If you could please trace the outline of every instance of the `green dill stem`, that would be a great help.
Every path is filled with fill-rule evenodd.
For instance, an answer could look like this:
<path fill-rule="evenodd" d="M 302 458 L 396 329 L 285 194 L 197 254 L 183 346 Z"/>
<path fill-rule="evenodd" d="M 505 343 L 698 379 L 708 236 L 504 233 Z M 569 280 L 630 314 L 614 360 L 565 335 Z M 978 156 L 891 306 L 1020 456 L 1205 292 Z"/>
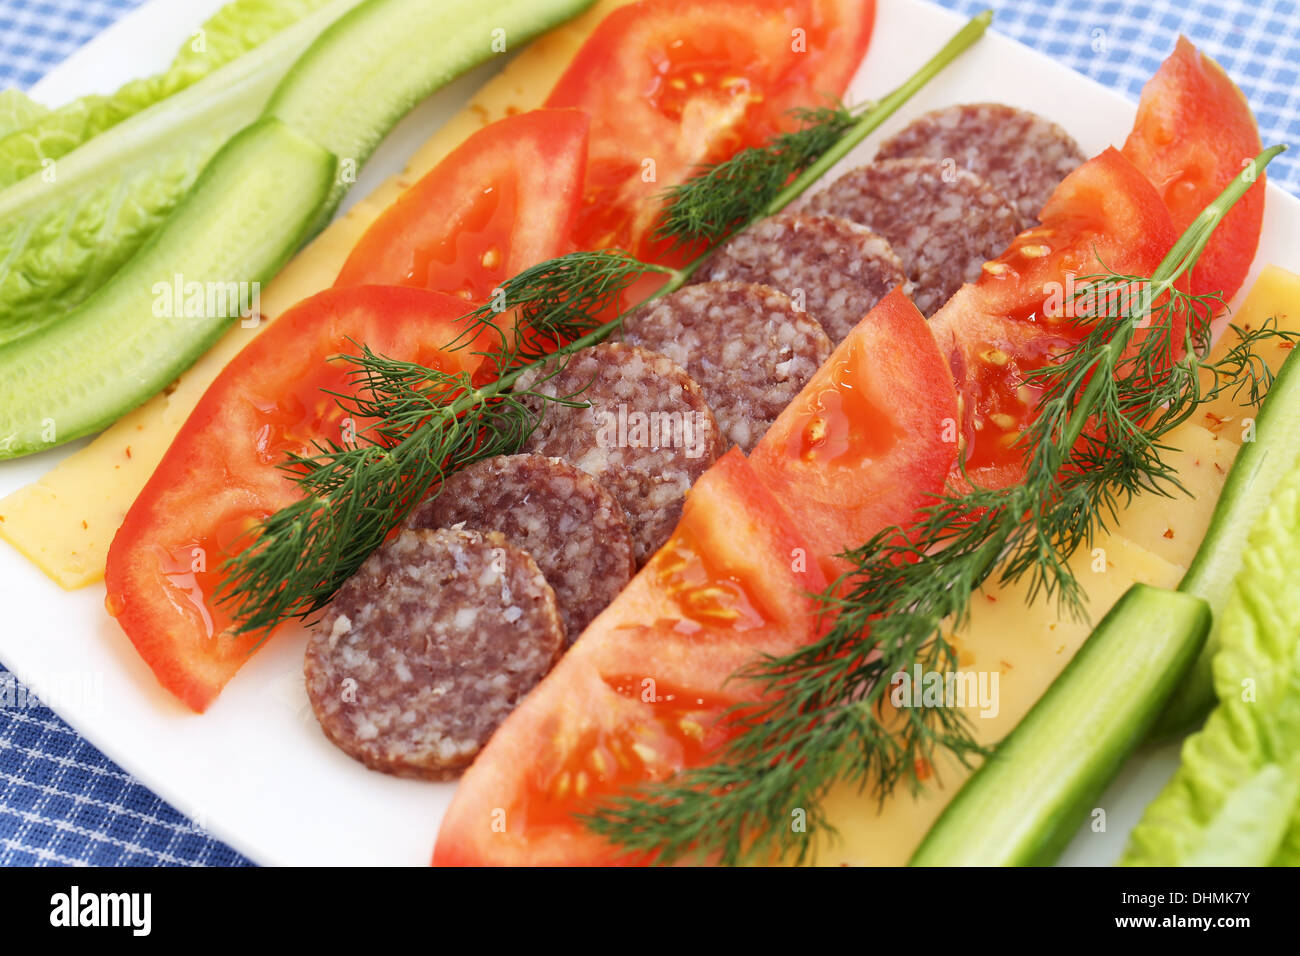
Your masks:
<path fill-rule="evenodd" d="M 879 101 L 860 118 L 839 141 L 791 182 L 784 190 L 773 199 L 757 218 L 762 218 L 779 212 L 796 199 L 863 140 L 881 125 L 909 99 L 948 65 L 983 36 L 994 15 L 990 8 L 974 17 L 939 51 L 903 84 Z"/>

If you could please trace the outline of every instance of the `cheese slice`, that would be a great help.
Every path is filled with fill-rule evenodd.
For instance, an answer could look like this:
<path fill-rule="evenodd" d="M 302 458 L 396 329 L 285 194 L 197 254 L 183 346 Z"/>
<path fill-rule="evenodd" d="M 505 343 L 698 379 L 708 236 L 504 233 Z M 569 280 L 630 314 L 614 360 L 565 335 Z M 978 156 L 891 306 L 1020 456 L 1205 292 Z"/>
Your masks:
<path fill-rule="evenodd" d="M 1274 265 L 1268 265 L 1263 269 L 1244 300 L 1230 317 L 1231 323 L 1247 330 L 1259 329 L 1271 318 L 1281 330 L 1300 332 L 1300 276 Z M 1195 420 L 1216 434 L 1240 443 L 1248 427 L 1247 419 L 1253 419 L 1255 411 L 1228 392 L 1199 409 Z M 1257 353 L 1275 374 L 1293 349 L 1280 339 L 1260 343 Z M 1219 359 L 1240 340 L 1238 336 L 1228 329 L 1220 338 L 1212 356 Z M 1211 387 L 1209 376 L 1202 376 L 1203 389 Z"/>
<path fill-rule="evenodd" d="M 260 296 L 263 319 L 258 329 L 233 328 L 170 388 L 116 423 L 83 449 L 65 459 L 41 479 L 0 500 L 0 535 L 64 589 L 80 588 L 103 578 L 108 548 L 123 518 L 189 414 L 215 377 L 254 336 L 295 303 L 332 285 L 345 259 L 367 227 L 408 187 L 430 170 L 471 133 L 507 115 L 539 107 L 586 38 L 609 12 L 631 0 L 602 0 L 584 14 L 534 41 L 477 92 L 470 102 L 415 153 L 404 172 L 389 179 L 336 220 L 290 262 Z"/>
<path fill-rule="evenodd" d="M 1225 395 L 1166 437 L 1173 450 L 1167 457 L 1174 465 L 1187 494 L 1139 496 L 1124 509 L 1110 534 L 1100 536 L 1089 553 L 1077 555 L 1070 565 L 1088 593 L 1088 619 L 1097 622 L 1135 581 L 1165 587 L 1176 586 L 1200 545 L 1242 436 L 1241 420 L 1254 414 Z M 973 598 L 970 624 L 952 637 L 962 670 L 988 674 L 985 685 L 991 692 L 992 673 L 998 675 L 997 713 L 982 718 L 979 700 L 962 707 L 971 719 L 975 739 L 991 746 L 1008 734 L 1050 685 L 1091 632 L 1091 624 L 1060 617 L 1052 603 L 1041 599 L 1028 606 L 1023 586 L 991 587 Z M 821 865 L 903 865 L 971 771 L 948 757 L 935 766 L 933 779 L 918 795 L 901 788 L 883 803 L 846 785 L 835 788 L 826 803 L 828 821 L 841 838 L 809 834 L 816 842 L 815 861 Z M 1300 333 L 1300 276 L 1274 266 L 1267 266 L 1231 319 L 1238 326 L 1257 329 L 1267 317 L 1275 318 L 1279 328 Z M 1259 352 L 1275 372 L 1291 350 L 1266 343 Z M 1219 359 L 1237 340 L 1231 332 L 1222 336 L 1212 355 Z"/>

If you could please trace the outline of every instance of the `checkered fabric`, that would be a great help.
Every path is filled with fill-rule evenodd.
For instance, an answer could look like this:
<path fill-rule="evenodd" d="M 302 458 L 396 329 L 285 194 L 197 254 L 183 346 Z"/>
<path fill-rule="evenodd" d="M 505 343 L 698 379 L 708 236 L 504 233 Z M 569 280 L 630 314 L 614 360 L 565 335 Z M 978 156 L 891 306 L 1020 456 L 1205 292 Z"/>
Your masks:
<path fill-rule="evenodd" d="M 1227 69 L 1248 95 L 1266 143 L 1289 142 L 1300 146 L 1300 13 L 1294 0 L 1196 0 L 1136 2 L 1117 0 L 938 0 L 944 6 L 969 15 L 991 5 L 997 10 L 994 28 L 1135 99 L 1180 32 L 1186 34 Z M 45 707 L 0 708 L 0 864 L 229 865 L 248 863 L 230 848 L 205 836 L 196 826 L 109 761 Z M 0 86 L 28 87 L 71 52 L 142 0 L 0 0 Z M 1270 177 L 1300 195 L 1300 154 L 1273 161 Z M 0 684 L 12 678 L 0 668 Z"/>
<path fill-rule="evenodd" d="M 0 0 L 0 88 L 13 87 L 28 88 L 67 56 L 142 2 L 142 0 Z"/>

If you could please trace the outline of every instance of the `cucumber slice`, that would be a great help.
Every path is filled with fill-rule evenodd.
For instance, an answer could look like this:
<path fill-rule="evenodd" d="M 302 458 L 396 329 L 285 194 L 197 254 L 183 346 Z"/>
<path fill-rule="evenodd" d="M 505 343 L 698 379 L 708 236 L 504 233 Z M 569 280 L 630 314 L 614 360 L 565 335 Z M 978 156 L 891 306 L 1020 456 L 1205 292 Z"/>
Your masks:
<path fill-rule="evenodd" d="M 1106 786 L 1146 734 L 1159 709 L 1201 647 L 1212 619 L 1207 604 L 1198 597 L 1135 583 L 1115 605 L 1041 699 L 963 787 L 936 822 L 910 861 L 910 865 L 1048 865 L 1057 858 Z"/>
<path fill-rule="evenodd" d="M 268 282 L 311 230 L 336 178 L 337 162 L 330 153 L 277 120 L 261 120 L 236 135 L 216 154 L 164 224 L 117 274 L 75 310 L 43 330 L 0 347 L 0 458 L 15 457 L 48 448 L 102 428 L 165 387 L 211 345 L 240 313 L 240 295 L 228 296 L 228 284 Z M 166 286 L 174 288 L 177 275 L 183 284 L 197 281 L 204 290 L 203 303 L 190 310 L 205 314 L 186 316 L 185 302 L 166 302 Z M 216 308 L 209 310 L 208 288 Z"/>
<path fill-rule="evenodd" d="M 1293 355 L 1284 362 L 1257 415 L 1254 441 L 1242 445 L 1223 488 L 1204 539 L 1179 586 L 1180 591 L 1205 599 L 1216 620 L 1224 608 L 1233 582 L 1241 568 L 1248 535 L 1268 506 L 1280 481 L 1294 471 L 1300 458 L 1300 366 Z M 1200 724 L 1216 702 L 1211 662 L 1220 645 L 1213 630 L 1201 653 L 1159 717 L 1151 735 L 1156 739 L 1182 735 Z"/>
<path fill-rule="evenodd" d="M 437 89 L 478 64 L 513 51 L 537 35 L 587 9 L 593 0 L 367 0 L 327 28 L 284 78 L 265 111 L 291 125 L 358 169 L 391 127 L 414 106 Z M 336 186 L 334 201 L 346 190 L 346 182 Z"/>

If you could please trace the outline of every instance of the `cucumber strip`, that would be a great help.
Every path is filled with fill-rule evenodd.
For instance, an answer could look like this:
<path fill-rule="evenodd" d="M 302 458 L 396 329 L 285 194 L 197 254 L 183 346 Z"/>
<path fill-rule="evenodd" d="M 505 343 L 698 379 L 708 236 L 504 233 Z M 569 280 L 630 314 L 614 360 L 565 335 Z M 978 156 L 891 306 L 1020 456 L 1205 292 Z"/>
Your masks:
<path fill-rule="evenodd" d="M 457 76 L 495 56 L 511 52 L 534 37 L 590 7 L 595 0 L 367 0 L 329 26 L 287 74 L 269 101 L 266 113 L 288 123 L 358 170 L 389 129 L 416 104 Z M 336 185 L 334 201 L 347 189 L 346 181 Z"/>
<path fill-rule="evenodd" d="M 914 854 L 909 865 L 1048 865 L 1057 858 L 1109 782 L 1145 735 L 1160 708 L 1201 647 L 1212 620 L 1206 601 L 1190 595 L 1135 583 L 1119 600 L 1040 700 L 956 795 Z"/>
<path fill-rule="evenodd" d="M 1292 355 L 1283 364 L 1256 417 L 1255 440 L 1242 445 L 1224 485 L 1204 538 L 1178 589 L 1206 600 L 1217 621 L 1225 606 L 1233 581 L 1241 569 L 1248 535 L 1267 508 L 1280 481 L 1295 470 L 1300 456 L 1300 365 Z M 1182 735 L 1201 723 L 1216 702 L 1211 663 L 1220 643 L 1213 629 L 1202 651 L 1160 715 L 1152 731 L 1153 740 Z"/>
<path fill-rule="evenodd" d="M 107 281 L 163 222 L 214 154 L 232 136 L 257 118 L 293 61 L 305 51 L 326 26 L 359 0 L 332 0 L 252 50 L 177 93 L 144 109 L 66 153 L 46 141 L 53 133 L 37 134 L 27 148 L 57 153 L 57 167 L 50 167 L 51 179 L 36 173 L 0 190 L 0 346 L 60 320 Z M 0 170 L 6 165 L 0 142 Z"/>
<path fill-rule="evenodd" d="M 314 224 L 336 177 L 337 163 L 333 155 L 277 120 L 261 120 L 239 133 L 216 154 L 166 222 L 117 274 L 73 312 L 37 333 L 0 347 L 0 459 L 45 449 L 102 428 L 165 387 L 213 343 L 240 313 L 239 296 L 227 297 L 228 283 L 255 283 L 267 282 L 296 250 Z M 168 303 L 162 298 L 178 277 L 221 292 L 226 300 L 209 314 L 207 295 L 193 311 L 205 314 L 186 316 L 186 301 Z"/>

